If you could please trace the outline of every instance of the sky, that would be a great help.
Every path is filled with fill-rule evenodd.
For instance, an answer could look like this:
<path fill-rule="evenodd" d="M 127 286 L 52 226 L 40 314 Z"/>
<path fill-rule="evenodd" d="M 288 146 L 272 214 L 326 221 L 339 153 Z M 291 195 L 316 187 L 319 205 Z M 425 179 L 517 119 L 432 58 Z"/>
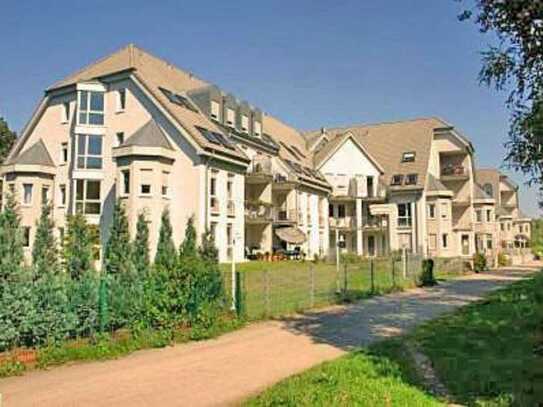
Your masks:
<path fill-rule="evenodd" d="M 492 42 L 492 38 L 481 34 L 473 23 L 457 21 L 462 5 L 453 0 L 405 0 L 323 1 L 319 0 L 219 1 L 106 1 L 102 0 L 68 1 L 2 0 L 2 21 L 0 33 L 0 113 L 13 129 L 19 131 L 30 117 L 45 88 L 70 73 L 130 43 L 134 44 L 228 91 L 301 130 L 435 116 L 441 117 L 462 131 L 474 144 L 476 165 L 480 167 L 501 167 L 505 156 L 509 114 L 505 106 L 506 94 L 479 85 L 477 77 L 481 64 L 481 52 Z M 520 186 L 521 207 L 528 215 L 539 217 L 537 188 L 527 187 L 523 176 L 504 169 Z"/>

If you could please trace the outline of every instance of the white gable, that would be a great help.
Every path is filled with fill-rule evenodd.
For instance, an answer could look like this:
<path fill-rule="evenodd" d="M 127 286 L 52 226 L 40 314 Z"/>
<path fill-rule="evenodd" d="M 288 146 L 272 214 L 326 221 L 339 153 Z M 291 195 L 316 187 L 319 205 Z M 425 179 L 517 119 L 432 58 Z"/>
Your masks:
<path fill-rule="evenodd" d="M 360 148 L 349 138 L 320 168 L 321 172 L 326 175 L 329 174 L 344 174 L 349 177 L 357 175 L 361 175 L 379 177 L 379 171 L 372 162 Z"/>

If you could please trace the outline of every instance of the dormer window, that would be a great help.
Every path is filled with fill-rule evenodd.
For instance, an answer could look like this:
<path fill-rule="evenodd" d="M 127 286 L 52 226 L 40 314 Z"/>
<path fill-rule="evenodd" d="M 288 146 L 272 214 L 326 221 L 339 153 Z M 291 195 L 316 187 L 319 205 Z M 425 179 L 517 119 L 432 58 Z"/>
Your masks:
<path fill-rule="evenodd" d="M 258 137 L 260 137 L 262 133 L 262 127 L 260 122 L 259 121 L 255 121 L 254 124 L 254 135 Z"/>
<path fill-rule="evenodd" d="M 235 115 L 235 113 L 233 109 L 229 108 L 227 110 L 226 124 L 230 127 L 234 127 Z"/>
<path fill-rule="evenodd" d="M 104 124 L 104 92 L 83 90 L 79 92 L 79 102 L 78 106 L 79 110 L 78 121 L 79 125 L 98 125 L 100 126 Z"/>
<path fill-rule="evenodd" d="M 404 152 L 402 156 L 402 162 L 414 162 L 415 160 L 416 153 L 412 151 L 410 152 Z"/>
<path fill-rule="evenodd" d="M 61 121 L 63 123 L 68 123 L 70 115 L 70 106 L 69 102 L 64 102 L 62 106 Z"/>
<path fill-rule="evenodd" d="M 122 112 L 125 110 L 126 104 L 126 89 L 122 88 L 117 91 L 117 112 Z"/>
<path fill-rule="evenodd" d="M 405 185 L 416 185 L 417 183 L 418 178 L 418 174 L 409 174 L 406 176 Z"/>
<path fill-rule="evenodd" d="M 220 120 L 220 107 L 219 103 L 215 101 L 211 101 L 211 118 L 215 119 L 216 120 Z"/>
<path fill-rule="evenodd" d="M 391 186 L 397 186 L 402 185 L 403 177 L 403 175 L 401 174 L 395 174 L 397 175 L 393 175 L 391 181 Z"/>
<path fill-rule="evenodd" d="M 248 133 L 249 129 L 249 119 L 247 115 L 242 115 L 241 118 L 241 128 L 242 132 L 247 133 Z"/>

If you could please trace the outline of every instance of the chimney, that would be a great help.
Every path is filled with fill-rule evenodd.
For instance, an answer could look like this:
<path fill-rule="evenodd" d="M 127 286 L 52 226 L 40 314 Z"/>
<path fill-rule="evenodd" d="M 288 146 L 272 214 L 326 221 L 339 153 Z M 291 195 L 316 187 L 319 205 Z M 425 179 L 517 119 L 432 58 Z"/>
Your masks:
<path fill-rule="evenodd" d="M 326 127 L 321 127 L 321 135 L 325 135 L 327 131 Z"/>

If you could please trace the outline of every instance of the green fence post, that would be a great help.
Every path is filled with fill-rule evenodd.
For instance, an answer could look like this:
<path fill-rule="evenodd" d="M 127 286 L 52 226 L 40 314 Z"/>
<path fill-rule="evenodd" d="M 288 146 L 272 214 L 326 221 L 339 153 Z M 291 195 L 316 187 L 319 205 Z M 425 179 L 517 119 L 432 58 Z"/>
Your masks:
<path fill-rule="evenodd" d="M 310 308 L 314 308 L 315 304 L 315 276 L 314 265 L 310 264 L 309 270 L 310 274 Z"/>
<path fill-rule="evenodd" d="M 270 316 L 271 314 L 271 309 L 270 288 L 270 279 L 269 272 L 266 268 L 264 271 L 265 295 L 265 310 L 266 316 Z"/>
<path fill-rule="evenodd" d="M 236 301 L 235 305 L 236 311 L 237 316 L 240 317 L 243 315 L 245 311 L 244 306 L 244 287 L 242 287 L 243 282 L 242 273 L 243 272 L 237 271 L 235 272 L 236 286 L 236 291 L 235 296 Z"/>
<path fill-rule="evenodd" d="M 392 275 L 392 287 L 394 288 L 396 287 L 395 270 L 395 262 L 393 258 L 392 260 L 392 271 L 391 269 Z"/>
<path fill-rule="evenodd" d="M 102 276 L 100 280 L 98 299 L 99 323 L 99 329 L 101 333 L 105 332 L 108 322 L 109 317 L 108 314 L 108 294 L 106 277 Z"/>
<path fill-rule="evenodd" d="M 374 266 L 374 262 L 373 258 L 370 258 L 370 268 L 371 286 L 371 293 L 374 294 L 375 292 L 375 283 Z"/>
<path fill-rule="evenodd" d="M 347 299 L 346 298 L 348 285 L 347 276 L 347 265 L 345 262 L 344 267 L 344 276 L 343 293 L 343 300 Z"/>

